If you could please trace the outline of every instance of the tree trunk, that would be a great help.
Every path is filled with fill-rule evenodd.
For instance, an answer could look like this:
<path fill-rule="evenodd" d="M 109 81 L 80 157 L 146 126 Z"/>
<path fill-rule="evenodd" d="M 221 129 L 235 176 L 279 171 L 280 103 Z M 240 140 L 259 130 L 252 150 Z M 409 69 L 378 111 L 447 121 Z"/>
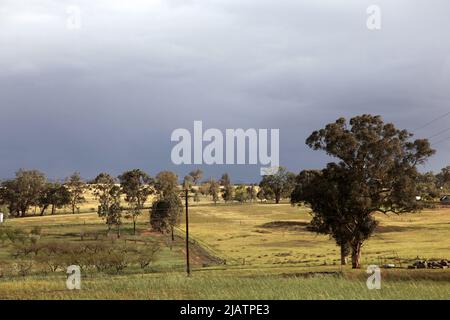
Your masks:
<path fill-rule="evenodd" d="M 362 266 L 360 264 L 361 252 L 361 248 L 362 244 L 361 242 L 357 242 L 353 244 L 352 245 L 352 268 L 354 269 L 358 269 Z"/>
<path fill-rule="evenodd" d="M 341 261 L 341 265 L 347 265 L 348 248 L 346 244 L 342 244 L 340 245 Z"/>
<path fill-rule="evenodd" d="M 55 205 L 52 205 L 51 212 L 52 215 L 56 214 L 55 213 Z"/>
<path fill-rule="evenodd" d="M 281 196 L 282 195 L 279 194 L 275 195 L 275 200 L 276 204 L 279 204 L 281 197 Z"/>
<path fill-rule="evenodd" d="M 47 207 L 45 206 L 44 205 L 41 209 L 40 215 L 43 216 Z"/>
<path fill-rule="evenodd" d="M 117 238 L 120 238 L 120 225 L 117 225 Z"/>
<path fill-rule="evenodd" d="M 173 242 L 174 240 L 174 229 L 172 225 L 171 230 L 171 238 Z"/>
<path fill-rule="evenodd" d="M 136 235 L 136 221 L 134 217 L 133 222 L 133 235 Z"/>

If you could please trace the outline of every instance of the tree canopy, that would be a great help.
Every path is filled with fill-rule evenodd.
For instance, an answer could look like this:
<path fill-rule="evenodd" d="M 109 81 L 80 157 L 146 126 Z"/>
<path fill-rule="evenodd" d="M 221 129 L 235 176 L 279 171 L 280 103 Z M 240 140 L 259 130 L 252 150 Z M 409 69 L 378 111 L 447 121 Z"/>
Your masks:
<path fill-rule="evenodd" d="M 283 167 L 279 167 L 277 173 L 270 175 L 265 175 L 259 185 L 261 189 L 263 189 L 266 194 L 274 194 L 275 202 L 278 204 L 282 197 L 289 197 L 294 185 L 295 178 L 295 174 L 289 172 Z"/>
<path fill-rule="evenodd" d="M 138 217 L 141 213 L 147 200 L 148 196 L 153 193 L 152 184 L 153 184 L 153 180 L 148 174 L 143 171 L 139 169 L 133 169 L 125 172 L 118 177 L 121 186 L 121 190 L 124 195 L 125 193 L 125 200 L 128 204 L 128 213 L 127 218 L 131 218 L 133 222 L 133 233 L 136 234 L 136 222 Z"/>
<path fill-rule="evenodd" d="M 38 205 L 42 192 L 45 188 L 47 180 L 44 174 L 37 170 L 27 170 L 21 169 L 16 172 L 16 178 L 8 180 L 2 182 L 0 190 L 0 198 L 1 204 L 7 205 L 11 215 L 16 216 L 25 216 L 30 206 Z"/>

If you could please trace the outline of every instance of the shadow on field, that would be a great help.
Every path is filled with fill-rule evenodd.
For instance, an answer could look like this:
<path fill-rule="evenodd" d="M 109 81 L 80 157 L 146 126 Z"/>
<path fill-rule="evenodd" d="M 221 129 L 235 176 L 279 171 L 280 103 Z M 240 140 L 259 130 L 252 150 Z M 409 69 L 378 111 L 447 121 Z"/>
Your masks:
<path fill-rule="evenodd" d="M 384 233 L 399 232 L 403 232 L 416 229 L 418 228 L 411 227 L 393 226 L 395 225 L 388 226 L 384 226 L 378 225 L 375 231 L 377 233 Z"/>
<path fill-rule="evenodd" d="M 305 229 L 309 224 L 308 222 L 300 221 L 274 221 L 266 223 L 265 223 L 257 227 L 271 229 L 273 229 L 291 231 L 305 230 Z"/>

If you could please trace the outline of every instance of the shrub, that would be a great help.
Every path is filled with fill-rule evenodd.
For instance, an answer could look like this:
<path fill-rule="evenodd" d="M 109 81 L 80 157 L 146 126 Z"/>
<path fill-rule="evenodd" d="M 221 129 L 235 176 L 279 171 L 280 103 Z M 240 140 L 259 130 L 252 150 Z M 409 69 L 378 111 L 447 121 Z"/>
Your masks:
<path fill-rule="evenodd" d="M 90 264 L 90 260 L 89 258 L 92 254 L 88 250 L 88 246 L 89 245 L 85 244 L 72 243 L 67 245 L 64 249 L 64 251 L 60 253 L 61 259 L 61 263 L 63 266 L 78 265 L 82 269 L 86 269 Z"/>
<path fill-rule="evenodd" d="M 109 268 L 110 264 L 109 260 L 110 254 L 104 251 L 92 256 L 91 255 L 90 264 L 93 265 L 97 270 L 97 271 L 101 272 L 105 271 Z"/>
<path fill-rule="evenodd" d="M 9 240 L 13 243 L 21 243 L 23 244 L 29 239 L 28 234 L 21 229 L 15 228 L 6 228 L 6 235 Z"/>
<path fill-rule="evenodd" d="M 91 242 L 93 243 L 88 243 L 84 245 L 84 250 L 85 252 L 89 252 L 95 254 L 102 251 L 105 251 L 107 246 L 104 242 Z"/>
<path fill-rule="evenodd" d="M 3 245 L 5 244 L 6 240 L 9 240 L 6 229 L 8 228 L 1 226 L 0 229 L 0 241 L 2 244 Z"/>
<path fill-rule="evenodd" d="M 127 268 L 130 263 L 129 255 L 126 253 L 122 252 L 120 250 L 112 252 L 113 253 L 108 256 L 108 266 L 116 272 L 114 273 L 120 273 L 126 268 Z"/>
<path fill-rule="evenodd" d="M 73 252 L 66 254 L 62 256 L 62 264 L 66 267 L 70 266 L 71 265 L 75 265 L 79 266 L 81 270 L 84 270 L 91 266 L 92 266 L 92 258 L 91 260 L 92 255 L 90 253 L 82 252 L 77 252 L 73 251 Z"/>
<path fill-rule="evenodd" d="M 140 250 L 137 254 L 136 259 L 136 261 L 139 265 L 141 269 L 144 269 L 151 265 L 150 264 L 156 260 L 157 253 L 161 250 L 159 245 L 155 243 L 145 247 L 145 248 Z"/>
<path fill-rule="evenodd" d="M 24 277 L 30 273 L 32 269 L 34 262 L 33 264 L 33 260 L 26 259 L 22 259 L 17 261 L 13 264 L 13 266 L 14 270 L 18 273 L 17 274 Z"/>
<path fill-rule="evenodd" d="M 58 242 L 47 242 L 47 243 L 41 245 L 43 251 L 47 254 L 59 254 L 63 253 L 67 251 L 67 244 L 65 244 Z"/>
<path fill-rule="evenodd" d="M 8 273 L 11 269 L 11 265 L 8 263 L 4 261 L 0 261 L 0 278 L 2 278 L 8 274 Z"/>
<path fill-rule="evenodd" d="M 37 244 L 31 243 L 33 244 L 16 244 L 14 245 L 14 249 L 11 254 L 14 258 L 26 257 L 30 255 L 32 252 L 36 256 L 41 249 L 41 246 Z"/>
<path fill-rule="evenodd" d="M 30 232 L 31 235 L 40 236 L 42 232 L 42 228 L 39 226 L 35 226 L 35 228 L 34 226 Z"/>
<path fill-rule="evenodd" d="M 51 272 L 55 272 L 56 271 L 64 266 L 67 260 L 66 256 L 70 254 L 72 245 L 55 242 L 48 242 L 40 246 L 40 250 L 42 253 L 38 256 L 37 260 L 42 263 L 48 266 Z"/>
<path fill-rule="evenodd" d="M 63 255 L 59 254 L 51 253 L 47 252 L 43 252 L 36 260 L 41 263 L 47 265 L 51 272 L 56 272 L 59 268 L 64 266 L 64 262 Z"/>
<path fill-rule="evenodd" d="M 40 236 L 38 235 L 31 235 L 30 234 L 29 239 L 32 244 L 37 244 L 40 239 Z"/>

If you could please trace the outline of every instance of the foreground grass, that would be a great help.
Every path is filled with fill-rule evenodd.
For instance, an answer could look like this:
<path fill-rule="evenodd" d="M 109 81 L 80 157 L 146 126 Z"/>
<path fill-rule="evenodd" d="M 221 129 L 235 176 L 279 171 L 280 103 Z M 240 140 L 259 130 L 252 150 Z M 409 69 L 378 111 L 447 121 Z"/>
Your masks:
<path fill-rule="evenodd" d="M 191 261 L 195 270 L 192 277 L 188 278 L 182 273 L 184 262 L 184 245 L 182 239 L 171 249 L 164 247 L 157 262 L 152 266 L 155 273 L 139 274 L 139 270 L 128 270 L 122 275 L 107 275 L 96 273 L 83 276 L 81 291 L 66 290 L 64 273 L 48 275 L 36 274 L 25 277 L 15 276 L 0 279 L 0 299 L 450 299 L 450 270 L 382 270 L 382 290 L 368 290 L 366 286 L 367 275 L 364 270 L 355 271 L 338 267 L 339 251 L 334 242 L 327 237 L 314 234 L 305 229 L 310 217 L 306 208 L 293 207 L 288 204 L 213 205 L 207 202 L 192 206 L 190 223 L 191 237 L 209 252 L 227 261 L 226 265 L 209 266 L 203 254 L 191 254 Z M 381 225 L 363 248 L 363 261 L 364 265 L 373 264 L 394 263 L 403 267 L 416 258 L 435 259 L 450 258 L 450 208 L 400 216 L 377 215 Z M 94 213 L 35 217 L 7 220 L 8 225 L 29 230 L 36 226 L 41 226 L 45 241 L 59 241 L 80 242 L 79 233 L 83 231 L 106 231 L 105 223 Z M 138 225 L 139 239 L 155 238 L 148 231 L 148 212 L 144 212 L 140 218 Z M 0 247 L 0 260 L 13 262 L 9 247 Z M 131 224 L 125 224 L 123 230 L 124 237 L 130 236 Z M 339 273 L 334 275 L 307 276 L 322 271 Z M 182 237 L 184 225 L 182 221 L 179 232 Z M 166 240 L 161 239 L 163 246 Z"/>
<path fill-rule="evenodd" d="M 339 249 L 328 236 L 314 234 L 306 230 L 306 224 L 312 219 L 307 208 L 292 207 L 288 204 L 236 204 L 228 205 L 220 204 L 216 206 L 210 203 L 192 204 L 190 212 L 190 223 L 191 237 L 220 257 L 226 259 L 229 264 L 319 266 L 325 264 L 339 264 Z M 437 210 L 426 210 L 419 213 L 399 215 L 376 215 L 380 225 L 373 237 L 364 244 L 362 259 L 364 265 L 391 263 L 406 265 L 417 258 L 424 259 L 450 259 L 450 208 Z M 16 219 L 7 221 L 8 225 L 30 229 L 35 226 L 41 226 L 50 239 L 77 240 L 71 234 L 78 233 L 83 230 L 97 231 L 106 229 L 104 222 L 94 213 L 86 213 Z M 148 229 L 149 215 L 147 209 L 140 217 L 137 228 L 142 231 Z M 263 225 L 276 221 L 298 223 L 298 226 L 270 228 Z M 131 228 L 130 222 L 124 219 L 124 229 Z M 180 225 L 180 234 L 184 233 L 184 219 Z"/>
<path fill-rule="evenodd" d="M 13 280 L 0 280 L 0 299 L 149 299 L 153 300 L 162 299 L 339 299 L 450 299 L 450 279 L 441 271 L 437 271 L 432 275 L 428 272 L 425 278 L 422 274 L 411 271 L 395 276 L 386 275 L 380 290 L 368 290 L 365 283 L 367 275 L 362 271 L 339 275 L 305 277 L 300 274 L 283 275 L 267 274 L 255 270 L 252 275 L 238 275 L 227 272 L 219 272 L 215 271 L 196 273 L 189 278 L 179 273 L 138 275 L 85 277 L 82 281 L 82 289 L 77 291 L 68 291 L 65 286 L 65 277 L 61 275 L 48 277 L 17 278 Z"/>

